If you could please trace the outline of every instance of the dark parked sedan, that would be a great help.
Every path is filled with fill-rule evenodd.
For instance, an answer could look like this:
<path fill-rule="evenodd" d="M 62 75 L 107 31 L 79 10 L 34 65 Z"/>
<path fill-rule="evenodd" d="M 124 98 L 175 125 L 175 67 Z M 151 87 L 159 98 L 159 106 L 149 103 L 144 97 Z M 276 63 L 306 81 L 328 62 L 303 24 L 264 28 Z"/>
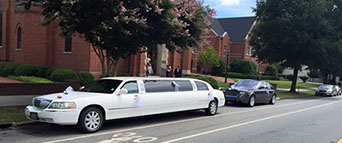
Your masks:
<path fill-rule="evenodd" d="M 231 102 L 240 102 L 246 104 L 251 107 L 253 107 L 255 103 L 264 103 L 275 104 L 277 95 L 276 96 L 276 91 L 274 90 L 272 86 L 269 82 L 265 81 L 249 80 L 250 79 L 246 80 L 241 80 L 233 85 L 233 86 L 225 91 L 225 95 L 226 101 Z"/>
<path fill-rule="evenodd" d="M 327 85 L 322 85 L 316 89 L 315 95 L 318 96 L 336 96 L 341 95 L 341 88 L 339 86 L 335 85 L 329 85 L 325 84 Z"/>

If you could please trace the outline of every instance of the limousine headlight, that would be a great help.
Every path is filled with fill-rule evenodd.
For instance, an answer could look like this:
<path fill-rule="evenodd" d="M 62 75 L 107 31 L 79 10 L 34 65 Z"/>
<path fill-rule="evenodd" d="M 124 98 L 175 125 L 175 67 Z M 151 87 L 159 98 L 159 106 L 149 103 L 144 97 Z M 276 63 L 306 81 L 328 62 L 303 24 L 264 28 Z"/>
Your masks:
<path fill-rule="evenodd" d="M 73 102 L 54 102 L 48 107 L 51 109 L 74 109 L 76 108 L 76 104 Z"/>

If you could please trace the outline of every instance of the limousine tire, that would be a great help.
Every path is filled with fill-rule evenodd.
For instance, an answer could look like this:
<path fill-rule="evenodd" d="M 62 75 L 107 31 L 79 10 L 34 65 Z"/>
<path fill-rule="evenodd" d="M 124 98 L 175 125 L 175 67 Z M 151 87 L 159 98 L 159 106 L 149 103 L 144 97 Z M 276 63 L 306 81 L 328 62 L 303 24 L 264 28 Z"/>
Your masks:
<path fill-rule="evenodd" d="M 77 124 L 79 128 L 82 132 L 89 133 L 98 131 L 102 126 L 104 121 L 104 117 L 103 112 L 98 108 L 94 107 L 90 107 L 85 109 L 81 113 L 78 122 L 78 124 Z"/>
<path fill-rule="evenodd" d="M 207 115 L 212 116 L 210 115 L 215 115 L 217 113 L 218 105 L 216 100 L 212 100 L 214 101 L 210 101 L 207 109 L 205 109 Z"/>

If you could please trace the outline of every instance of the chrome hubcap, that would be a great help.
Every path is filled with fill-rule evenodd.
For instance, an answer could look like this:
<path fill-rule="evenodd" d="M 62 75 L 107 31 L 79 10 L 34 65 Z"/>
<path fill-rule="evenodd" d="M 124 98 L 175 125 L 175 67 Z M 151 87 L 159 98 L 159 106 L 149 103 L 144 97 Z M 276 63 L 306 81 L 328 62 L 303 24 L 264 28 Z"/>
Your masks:
<path fill-rule="evenodd" d="M 217 109 L 216 104 L 217 103 L 213 102 L 210 104 L 210 112 L 213 114 L 217 113 L 216 112 L 216 107 Z"/>
<path fill-rule="evenodd" d="M 272 96 L 272 103 L 275 103 L 276 101 L 276 96 Z"/>
<path fill-rule="evenodd" d="M 254 106 L 255 102 L 254 96 L 252 96 L 250 100 L 250 105 L 253 106 Z"/>
<path fill-rule="evenodd" d="M 100 122 L 100 117 L 99 113 L 95 111 L 92 111 L 90 112 L 86 115 L 84 123 L 85 123 L 87 129 L 90 130 L 95 130 L 99 127 L 101 120 Z"/>

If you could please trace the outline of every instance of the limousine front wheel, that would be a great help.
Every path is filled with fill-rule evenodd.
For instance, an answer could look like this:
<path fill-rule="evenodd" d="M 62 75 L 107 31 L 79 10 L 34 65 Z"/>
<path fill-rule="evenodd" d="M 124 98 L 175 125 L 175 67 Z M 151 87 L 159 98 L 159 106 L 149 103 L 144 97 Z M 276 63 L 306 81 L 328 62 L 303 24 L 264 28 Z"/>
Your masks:
<path fill-rule="evenodd" d="M 78 127 L 82 130 L 80 131 L 87 132 L 95 132 L 100 129 L 103 124 L 104 120 L 104 118 L 103 114 L 101 110 L 95 107 L 92 107 L 88 108 L 83 111 L 82 112 L 79 118 L 78 125 Z"/>
<path fill-rule="evenodd" d="M 217 106 L 217 101 L 215 100 L 211 101 L 210 102 L 208 108 L 205 110 L 207 115 L 215 115 L 217 112 L 218 104 Z"/>

